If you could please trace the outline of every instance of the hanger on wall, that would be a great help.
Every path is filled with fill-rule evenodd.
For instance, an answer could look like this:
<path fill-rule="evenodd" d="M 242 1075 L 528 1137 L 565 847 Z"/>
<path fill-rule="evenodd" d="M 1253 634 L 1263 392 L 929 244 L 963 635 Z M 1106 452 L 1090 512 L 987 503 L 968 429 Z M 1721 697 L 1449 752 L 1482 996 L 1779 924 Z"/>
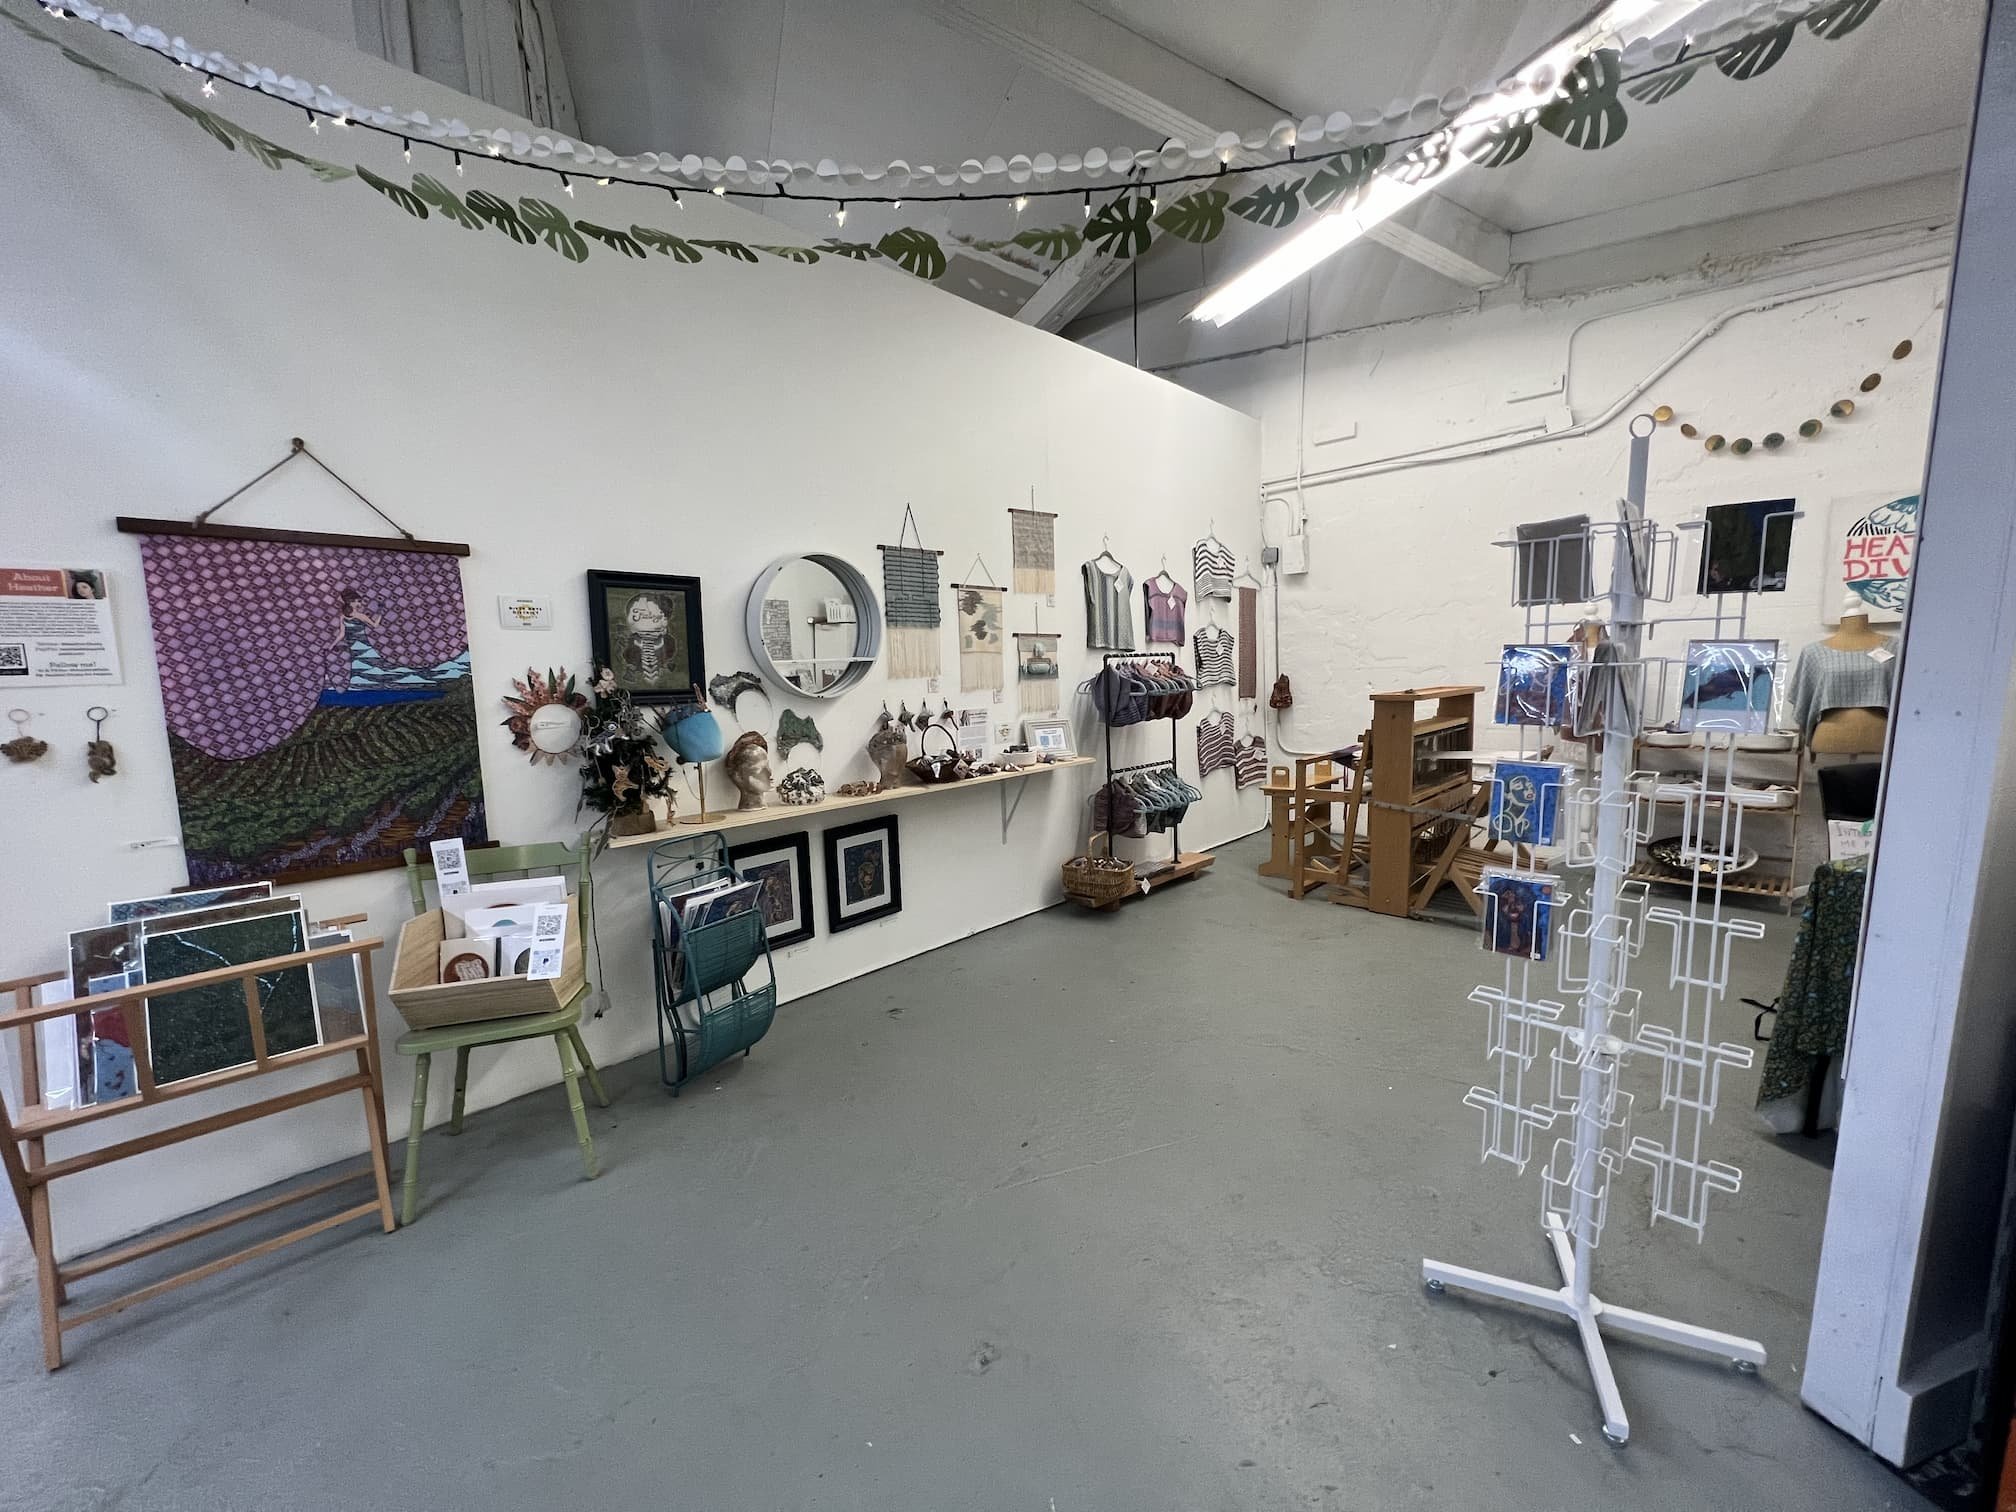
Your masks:
<path fill-rule="evenodd" d="M 314 545 L 339 545 L 465 556 L 471 551 L 466 544 L 419 540 L 313 452 L 304 438 L 291 436 L 288 453 L 190 520 L 159 520 L 119 516 L 114 523 L 121 533 L 192 536 Z M 344 535 L 246 526 L 212 524 L 210 518 L 291 462 L 303 456 L 308 459 L 398 533 L 396 537 Z"/>

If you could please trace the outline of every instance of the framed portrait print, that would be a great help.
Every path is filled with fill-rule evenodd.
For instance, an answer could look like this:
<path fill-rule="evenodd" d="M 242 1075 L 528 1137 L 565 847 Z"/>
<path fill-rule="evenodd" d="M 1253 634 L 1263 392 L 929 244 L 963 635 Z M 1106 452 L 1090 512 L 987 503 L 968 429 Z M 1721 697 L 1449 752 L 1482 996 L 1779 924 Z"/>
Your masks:
<path fill-rule="evenodd" d="M 766 938 L 773 949 L 809 940 L 815 933 L 810 872 L 809 836 L 805 830 L 728 848 L 728 860 L 740 878 L 758 884 L 758 906 L 765 919 Z"/>
<path fill-rule="evenodd" d="M 890 815 L 859 823 L 831 828 L 823 833 L 828 932 L 837 932 L 895 915 L 902 907 L 898 822 L 896 816 Z"/>
<path fill-rule="evenodd" d="M 590 570 L 587 574 L 592 648 L 596 666 L 612 668 L 617 683 L 638 705 L 659 706 L 695 700 L 697 688 L 706 682 L 700 584 L 695 577 Z"/>

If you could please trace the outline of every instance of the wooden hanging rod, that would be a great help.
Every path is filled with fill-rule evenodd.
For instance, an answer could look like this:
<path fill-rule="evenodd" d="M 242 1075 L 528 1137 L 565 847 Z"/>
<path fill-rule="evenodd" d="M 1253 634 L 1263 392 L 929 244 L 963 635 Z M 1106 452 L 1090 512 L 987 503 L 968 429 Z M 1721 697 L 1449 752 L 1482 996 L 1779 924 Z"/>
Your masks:
<path fill-rule="evenodd" d="M 367 536 L 241 526 L 198 524 L 192 521 L 151 519 L 120 516 L 115 522 L 120 533 L 276 542 L 288 544 L 352 547 L 468 557 L 472 550 L 467 544 L 431 541 L 414 538 Z"/>
<path fill-rule="evenodd" d="M 900 545 L 878 544 L 876 548 L 878 551 L 901 550 L 925 551 L 932 555 L 942 557 L 944 553 L 938 549 L 915 547 L 908 547 Z"/>

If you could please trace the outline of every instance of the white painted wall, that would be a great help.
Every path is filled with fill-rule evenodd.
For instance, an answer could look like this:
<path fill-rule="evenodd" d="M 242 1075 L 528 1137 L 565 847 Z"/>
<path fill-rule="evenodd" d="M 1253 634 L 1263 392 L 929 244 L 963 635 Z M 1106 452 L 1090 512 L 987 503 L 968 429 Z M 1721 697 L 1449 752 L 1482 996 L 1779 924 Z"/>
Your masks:
<path fill-rule="evenodd" d="M 1281 658 L 1297 700 L 1278 730 L 1283 745 L 1315 751 L 1356 739 L 1369 718 L 1368 693 L 1427 682 L 1491 682 L 1500 644 L 1522 638 L 1523 614 L 1510 605 L 1511 554 L 1492 545 L 1520 522 L 1584 511 L 1603 518 L 1622 488 L 1629 416 L 1669 403 L 1679 416 L 1655 438 L 1648 498 L 1653 519 L 1677 525 L 1716 503 L 1794 495 L 1808 516 L 1795 529 L 1790 589 L 1754 599 L 1750 633 L 1781 638 L 1787 656 L 1825 633 L 1839 595 L 1825 567 L 1828 509 L 1834 498 L 1878 490 L 1916 492 L 1922 474 L 1950 240 L 1935 186 L 1922 182 L 1893 191 L 1899 213 L 1926 217 L 1911 230 L 1832 241 L 1802 255 L 1727 263 L 1745 228 L 1701 228 L 1678 238 L 1677 256 L 1718 271 L 1624 283 L 1592 292 L 1523 300 L 1517 284 L 1456 311 L 1322 335 L 1305 348 L 1299 339 L 1241 356 L 1177 358 L 1192 341 L 1207 355 L 1234 333 L 1174 329 L 1165 305 L 1143 329 L 1167 377 L 1261 418 L 1266 537 L 1278 542 L 1294 519 L 1297 469 L 1314 570 L 1283 580 L 1279 601 Z M 1710 454 L 1678 433 L 1679 419 L 1732 436 L 1794 431 L 1810 415 L 1827 420 L 1822 439 L 1744 458 Z M 1613 251 L 1600 267 L 1645 270 L 1673 261 L 1660 240 Z M 1679 583 L 1694 581 L 1699 536 L 1683 537 Z M 1125 350 L 1132 334 L 1120 326 L 1094 338 L 1104 350 Z M 1855 397 L 1857 414 L 1840 423 L 1825 415 L 1833 398 Z M 1713 602 L 1684 592 L 1671 613 L 1708 612 Z M 1653 648 L 1683 655 L 1685 632 L 1666 631 Z M 1856 392 L 1862 376 L 1879 368 L 1887 375 L 1875 395 Z M 1907 336 L 1917 350 L 1895 365 L 1888 353 Z M 1280 332 L 1265 324 L 1245 339 L 1264 345 Z M 1299 306 L 1286 327 L 1299 338 Z M 1530 270 L 1552 285 L 1554 268 Z"/>
<path fill-rule="evenodd" d="M 0 175 L 26 213 L 0 227 L 0 370 L 10 422 L 0 430 L 5 557 L 108 567 L 128 674 L 125 687 L 18 695 L 57 750 L 41 764 L 5 771 L 7 930 L 0 976 L 57 968 L 67 930 L 100 920 L 106 899 L 167 889 L 185 880 L 177 850 L 128 848 L 177 829 L 136 546 L 114 515 L 191 516 L 277 457 L 296 433 L 417 535 L 471 542 L 463 577 L 470 619 L 492 835 L 513 842 L 573 836 L 575 782 L 514 752 L 493 701 L 528 664 L 583 666 L 587 652 L 586 568 L 696 573 L 706 586 L 710 671 L 753 665 L 743 649 L 743 600 L 758 570 L 786 550 L 828 550 L 879 578 L 876 543 L 894 540 L 907 501 L 956 579 L 977 552 L 1006 574 L 1010 505 L 1056 510 L 1061 592 L 1041 624 L 1063 632 L 1067 687 L 1088 675 L 1074 569 L 1104 538 L 1144 578 L 1164 552 L 1178 564 L 1207 523 L 1250 556 L 1259 428 L 1247 417 L 895 274 L 828 259 L 817 266 L 637 263 L 599 252 L 581 267 L 497 236 L 403 217 L 356 180 L 327 186 L 227 154 L 157 101 L 103 86 L 44 48 L 0 48 Z M 789 999 L 1039 909 L 1059 898 L 1056 866 L 1079 843 L 1090 776 L 1034 778 L 1005 844 L 996 790 L 937 798 L 901 808 L 906 909 L 898 919 L 808 943 L 777 962 Z M 58 1187 L 59 1242 L 70 1253 L 363 1148 L 355 1104 L 345 1100 L 211 1137 Z M 418 102 L 478 121 L 494 111 L 253 13 L 187 0 L 158 0 L 158 19 L 195 40 L 330 82 L 353 97 Z M 653 1045 L 642 849 L 614 853 L 596 873 L 608 1014 L 585 1028 L 591 1050 L 606 1064 Z M 337 486 L 299 467 L 233 506 L 227 519 L 339 532 L 378 528 Z M 923 693 L 874 678 L 836 704 L 802 704 L 824 731 L 829 782 L 870 775 L 862 744 L 882 703 Z M 397 144 L 329 128 L 311 137 L 298 113 L 222 90 L 218 105 L 287 146 L 400 170 Z M 403 876 L 393 871 L 306 888 L 315 913 L 365 912 L 389 938 L 405 915 Z M 558 1079 L 549 1047 L 483 1052 L 471 1065 L 471 1104 L 489 1105 Z M 1183 831 L 1191 844 L 1220 842 L 1262 823 L 1258 792 L 1235 796 L 1225 773 Z M 83 777 L 84 707 L 110 704 L 121 774 L 94 788 Z M 560 624 L 545 637 L 502 631 L 494 600 L 505 592 L 551 595 Z M 691 195 L 685 223 L 695 235 L 777 231 L 726 204 Z M 661 194 L 584 185 L 604 220 L 673 214 Z M 161 80 L 189 80 L 77 27 L 65 40 Z M 551 194 L 501 166 L 471 161 L 466 186 Z M 408 1063 L 387 1054 L 393 1137 L 406 1125 Z M 756 1059 L 793 1054 L 789 1009 Z M 1009 629 L 1034 628 L 1034 600 L 1010 596 Z M 948 617 L 945 685 L 956 708 L 958 658 Z M 606 1163 L 632 1155 L 618 1128 L 602 1136 Z M 57 1156 L 107 1133 L 102 1126 L 51 1145 Z M 197 1116 L 229 1100 L 214 1093 L 175 1110 Z M 438 1077 L 433 1117 L 445 1117 L 449 1078 Z M 124 1138 L 151 1124 L 139 1113 L 116 1124 Z M 555 1144 L 569 1143 L 553 1093 Z"/>

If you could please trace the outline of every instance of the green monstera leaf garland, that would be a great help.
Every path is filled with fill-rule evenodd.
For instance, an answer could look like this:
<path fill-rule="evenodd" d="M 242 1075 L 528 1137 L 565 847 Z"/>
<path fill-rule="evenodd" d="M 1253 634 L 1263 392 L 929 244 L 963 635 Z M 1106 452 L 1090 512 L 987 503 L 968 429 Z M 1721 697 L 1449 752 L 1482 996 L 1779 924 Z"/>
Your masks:
<path fill-rule="evenodd" d="M 1364 143 L 1246 172 L 1222 170 L 1211 176 L 1235 187 L 1178 182 L 1126 185 L 1077 224 L 1024 227 L 1004 241 L 960 240 L 979 252 L 1017 251 L 1058 264 L 1087 250 L 1118 261 L 1141 257 L 1163 236 L 1202 246 L 1222 237 L 1231 217 L 1274 231 L 1355 204 L 1380 175 L 1411 183 L 1440 172 L 1454 151 L 1485 169 L 1510 166 L 1530 153 L 1541 130 L 1583 153 L 1608 149 L 1624 137 L 1630 121 L 1626 100 L 1650 108 L 1678 94 L 1706 69 L 1740 83 L 1765 75 L 1787 55 L 1801 30 L 1830 43 L 1862 30 L 1882 0 L 1835 0 L 1794 19 L 1774 22 L 1705 53 L 1687 55 L 1627 78 L 1619 52 L 1606 49 L 1584 58 L 1569 71 L 1551 104 L 1495 123 L 1481 140 L 1458 140 L 1456 132 L 1440 128 L 1389 157 L 1390 143 Z M 157 97 L 221 147 L 276 172 L 294 165 L 324 184 L 355 178 L 414 221 L 438 220 L 469 231 L 493 230 L 520 246 L 544 246 L 572 264 L 586 262 L 597 247 L 626 261 L 694 266 L 715 259 L 755 265 L 764 256 L 797 265 L 814 265 L 827 256 L 862 262 L 886 262 L 926 281 L 945 277 L 949 253 L 936 235 L 914 227 L 897 227 L 870 243 L 828 238 L 815 247 L 684 236 L 638 223 L 624 229 L 573 218 L 561 205 L 531 195 L 512 200 L 482 188 L 461 193 L 424 171 L 404 182 L 365 166 L 330 163 L 276 144 L 201 103 L 127 79 L 1 8 L 0 18 L 112 85 Z"/>

